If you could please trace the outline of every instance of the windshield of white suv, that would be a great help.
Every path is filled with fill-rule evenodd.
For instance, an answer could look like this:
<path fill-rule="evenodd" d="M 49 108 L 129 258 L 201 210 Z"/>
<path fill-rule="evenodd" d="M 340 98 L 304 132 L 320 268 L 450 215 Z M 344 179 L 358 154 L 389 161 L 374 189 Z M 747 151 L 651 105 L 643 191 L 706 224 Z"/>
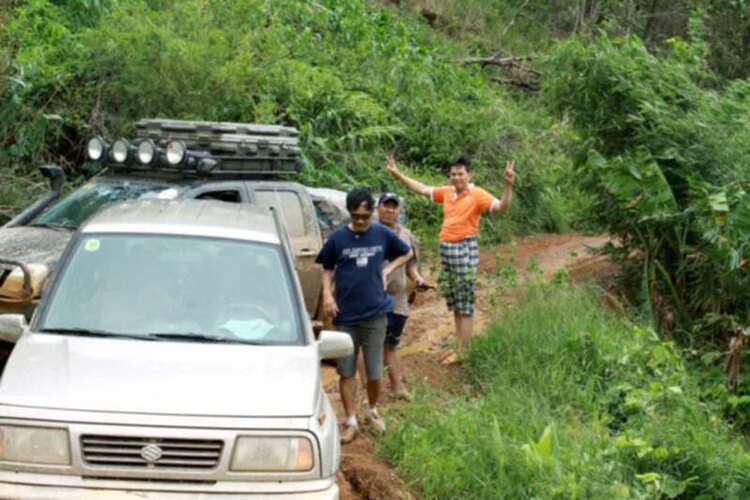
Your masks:
<path fill-rule="evenodd" d="M 105 206 L 118 201 L 159 197 L 161 193 L 168 193 L 172 192 L 166 184 L 125 180 L 90 182 L 83 185 L 31 221 L 28 225 L 77 228 L 87 219 Z"/>
<path fill-rule="evenodd" d="M 278 246 L 244 241 L 184 236 L 102 234 L 84 236 L 77 244 L 63 269 L 61 278 L 53 290 L 37 329 L 44 332 L 89 335 L 137 337 L 147 340 L 161 340 L 246 343 L 255 344 L 303 344 L 292 283 L 282 259 L 281 251 Z"/>

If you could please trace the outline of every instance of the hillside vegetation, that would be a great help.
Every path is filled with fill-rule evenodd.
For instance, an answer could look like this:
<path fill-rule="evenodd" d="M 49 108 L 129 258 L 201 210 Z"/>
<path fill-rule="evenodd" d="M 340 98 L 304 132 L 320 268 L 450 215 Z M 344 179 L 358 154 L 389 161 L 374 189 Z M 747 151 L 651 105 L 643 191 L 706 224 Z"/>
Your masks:
<path fill-rule="evenodd" d="M 590 226 L 602 228 L 617 238 L 610 254 L 624 267 L 628 294 L 650 324 L 664 334 L 706 354 L 715 367 L 728 366 L 727 384 L 739 394 L 725 410 L 740 427 L 747 430 L 750 384 L 740 373 L 747 343 L 750 314 L 750 280 L 747 272 L 750 259 L 750 124 L 747 61 L 750 44 L 750 13 L 747 1 L 556 1 L 510 0 L 497 9 L 482 1 L 402 2 L 403 9 L 426 18 L 437 29 L 479 53 L 533 57 L 517 67 L 486 66 L 485 74 L 529 78 L 522 65 L 530 64 L 543 73 L 539 100 L 556 117 L 560 132 L 558 145 L 563 144 L 572 163 L 576 185 L 593 201 L 585 216 Z"/>
<path fill-rule="evenodd" d="M 447 395 L 445 391 L 424 390 L 414 402 L 390 414 L 392 427 L 384 437 L 382 450 L 399 472 L 425 498 L 517 499 L 522 498 L 595 498 L 632 499 L 674 498 L 741 499 L 750 496 L 750 453 L 721 417 L 721 406 L 711 397 L 723 389 L 720 382 L 711 388 L 707 398 L 703 381 L 684 361 L 682 352 L 674 343 L 661 340 L 654 330 L 628 321 L 598 305 L 597 291 L 563 284 L 531 287 L 526 298 L 483 337 L 473 342 L 465 367 L 470 383 L 465 393 Z"/>
<path fill-rule="evenodd" d="M 305 183 L 343 188 L 364 182 L 377 190 L 393 185 L 383 170 L 385 153 L 392 150 L 409 169 L 430 182 L 444 182 L 443 163 L 465 152 L 474 157 L 479 181 L 499 193 L 505 160 L 512 157 L 520 163 L 517 204 L 511 221 L 496 222 L 488 236 L 515 231 L 565 229 L 571 221 L 556 188 L 570 162 L 555 146 L 553 120 L 489 81 L 478 69 L 455 63 L 467 50 L 437 35 L 422 21 L 361 0 L 309 2 L 302 0 L 209 2 L 205 0 L 64 1 L 30 0 L 18 3 L 0 37 L 8 78 L 0 100 L 0 164 L 3 174 L 25 178 L 43 161 L 61 162 L 72 174 L 84 174 L 82 147 L 89 136 L 100 133 L 109 138 L 132 134 L 134 122 L 143 116 L 270 123 L 295 126 L 301 130 L 306 166 L 302 178 Z M 414 220 L 422 227 L 434 227 L 439 215 L 422 200 L 409 206 Z M 0 205 L 17 206 L 19 202 L 7 185 Z M 25 189 L 20 181 L 11 190 Z"/>

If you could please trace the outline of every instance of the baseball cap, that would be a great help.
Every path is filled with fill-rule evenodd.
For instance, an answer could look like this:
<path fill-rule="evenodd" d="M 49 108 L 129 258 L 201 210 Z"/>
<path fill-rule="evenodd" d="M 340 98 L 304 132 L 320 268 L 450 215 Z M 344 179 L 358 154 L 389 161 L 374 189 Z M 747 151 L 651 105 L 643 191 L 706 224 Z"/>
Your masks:
<path fill-rule="evenodd" d="M 379 197 L 378 201 L 378 205 L 380 205 L 386 202 L 391 201 L 395 202 L 396 204 L 400 206 L 401 202 L 399 197 L 396 193 L 390 192 L 385 192 Z"/>

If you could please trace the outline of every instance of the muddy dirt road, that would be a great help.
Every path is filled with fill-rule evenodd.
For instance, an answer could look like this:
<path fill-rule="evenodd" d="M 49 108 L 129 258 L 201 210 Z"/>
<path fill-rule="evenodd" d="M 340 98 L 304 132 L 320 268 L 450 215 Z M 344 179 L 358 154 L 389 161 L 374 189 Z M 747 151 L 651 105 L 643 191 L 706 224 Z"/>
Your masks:
<path fill-rule="evenodd" d="M 600 247 L 608 241 L 607 237 L 567 234 L 563 235 L 539 235 L 518 239 L 515 244 L 482 250 L 480 257 L 480 274 L 477 287 L 478 297 L 475 333 L 480 333 L 502 312 L 502 304 L 512 300 L 512 289 L 500 294 L 498 303 L 497 292 L 499 287 L 503 292 L 514 278 L 519 284 L 533 276 L 551 279 L 558 271 L 566 270 L 575 280 L 610 274 L 615 270 L 605 257 L 591 254 L 590 249 Z M 425 383 L 448 390 L 461 383 L 460 367 L 441 365 L 440 358 L 451 338 L 453 328 L 452 317 L 435 291 L 422 295 L 413 308 L 399 350 L 406 379 L 410 385 Z M 375 445 L 370 435 L 361 433 L 354 442 L 343 447 L 341 471 L 339 477 L 342 499 L 387 499 L 414 498 L 413 494 L 386 462 L 375 455 Z M 323 384 L 338 412 L 342 414 L 338 392 L 337 377 L 333 368 L 323 367 Z M 387 382 L 384 388 L 384 406 L 396 404 L 391 398 Z M 488 298 L 495 295 L 494 303 Z"/>

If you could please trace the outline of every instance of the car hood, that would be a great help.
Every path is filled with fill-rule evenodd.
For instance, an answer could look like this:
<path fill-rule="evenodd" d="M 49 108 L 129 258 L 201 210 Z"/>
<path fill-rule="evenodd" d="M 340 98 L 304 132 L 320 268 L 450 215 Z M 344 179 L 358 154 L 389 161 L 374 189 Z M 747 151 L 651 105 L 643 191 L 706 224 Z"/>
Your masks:
<path fill-rule="evenodd" d="M 306 417 L 312 415 L 319 396 L 320 387 L 318 345 L 298 346 L 257 346 L 81 337 L 32 333 L 26 333 L 18 342 L 0 380 L 0 404 L 74 410 L 213 416 L 272 417 Z"/>

